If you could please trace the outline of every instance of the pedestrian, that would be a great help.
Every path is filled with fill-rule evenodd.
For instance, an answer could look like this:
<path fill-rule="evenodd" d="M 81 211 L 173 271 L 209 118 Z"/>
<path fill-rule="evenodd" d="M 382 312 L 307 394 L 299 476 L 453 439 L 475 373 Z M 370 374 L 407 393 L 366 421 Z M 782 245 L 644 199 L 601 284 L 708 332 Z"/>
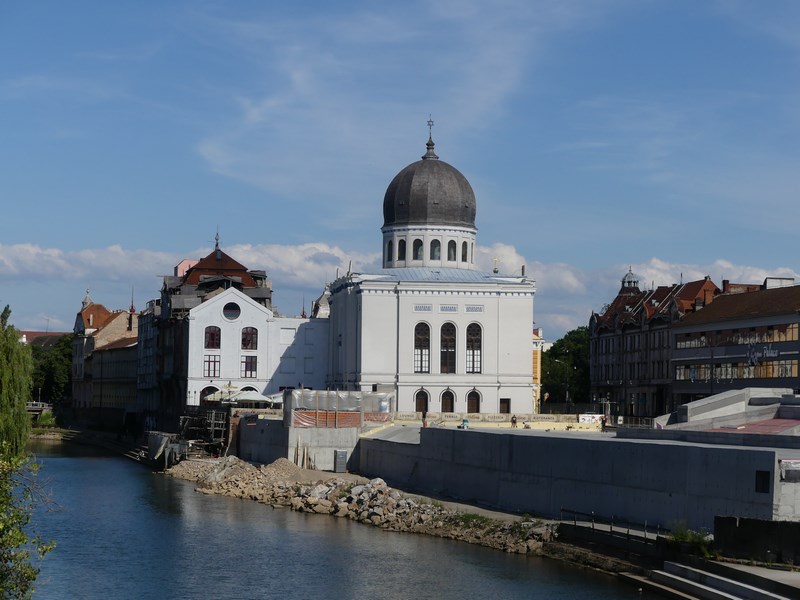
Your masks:
<path fill-rule="evenodd" d="M 511 420 L 511 427 L 513 428 L 517 428 L 517 419 L 516 415 L 512 415 Z"/>
<path fill-rule="evenodd" d="M 602 416 L 601 421 L 601 431 L 604 432 L 606 431 L 606 425 L 607 421 L 606 416 Z"/>

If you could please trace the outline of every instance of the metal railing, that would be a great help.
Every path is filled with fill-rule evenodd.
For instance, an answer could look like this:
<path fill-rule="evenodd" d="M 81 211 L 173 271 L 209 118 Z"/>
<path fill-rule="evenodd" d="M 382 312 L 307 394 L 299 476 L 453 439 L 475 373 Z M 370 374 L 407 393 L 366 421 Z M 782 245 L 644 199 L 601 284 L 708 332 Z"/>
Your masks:
<path fill-rule="evenodd" d="M 653 536 L 653 543 L 660 536 L 668 534 L 670 530 L 662 526 L 658 523 L 654 524 L 647 521 L 642 523 L 632 522 L 613 515 L 609 516 L 598 515 L 594 512 L 587 513 L 562 507 L 560 507 L 560 521 L 565 522 L 572 520 L 574 526 L 586 523 L 591 529 L 614 534 L 624 535 L 626 539 L 630 540 L 632 531 L 634 538 L 642 538 L 645 544 L 650 543 L 649 535 Z M 564 519 L 566 514 L 568 518 Z"/>

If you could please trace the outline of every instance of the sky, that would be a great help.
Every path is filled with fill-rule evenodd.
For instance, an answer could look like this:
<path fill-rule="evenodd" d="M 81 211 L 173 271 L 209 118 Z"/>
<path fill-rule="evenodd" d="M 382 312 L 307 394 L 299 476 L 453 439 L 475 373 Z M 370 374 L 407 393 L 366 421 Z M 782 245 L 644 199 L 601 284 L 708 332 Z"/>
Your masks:
<path fill-rule="evenodd" d="M 251 269 L 265 269 L 273 282 L 273 302 L 282 315 L 298 315 L 342 269 L 368 273 L 380 266 L 383 195 L 394 174 L 423 155 L 431 116 L 437 155 L 466 175 L 477 196 L 478 267 L 489 272 L 496 258 L 503 273 L 525 273 L 536 281 L 533 321 L 550 341 L 583 324 L 613 298 L 630 267 L 646 288 L 702 278 L 759 284 L 766 276 L 799 277 L 797 229 L 800 217 L 800 4 L 791 0 L 558 0 L 358 2 L 288 2 L 175 0 L 170 2 L 43 1 L 7 0 L 0 5 L 0 304 L 11 306 L 13 324 L 23 330 L 70 331 L 87 288 L 93 300 L 111 309 L 144 308 L 180 260 L 208 255 L 218 231 L 222 249 Z"/>

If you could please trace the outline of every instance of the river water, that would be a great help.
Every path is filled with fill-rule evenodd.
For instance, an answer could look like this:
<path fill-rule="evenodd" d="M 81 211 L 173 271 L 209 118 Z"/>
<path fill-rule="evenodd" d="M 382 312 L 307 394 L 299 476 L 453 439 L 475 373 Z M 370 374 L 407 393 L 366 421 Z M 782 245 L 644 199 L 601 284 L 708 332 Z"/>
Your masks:
<path fill-rule="evenodd" d="M 276 509 L 254 502 L 196 493 L 193 484 L 156 474 L 128 460 L 69 445 L 39 443 L 32 448 L 41 464 L 39 479 L 57 506 L 52 510 L 38 510 L 34 517 L 35 531 L 58 546 L 43 560 L 34 599 L 94 598 L 147 599 L 196 598 L 388 599 L 555 598 L 583 599 L 642 598 L 633 587 L 617 583 L 615 579 L 548 559 L 514 555 L 453 541 L 417 535 L 387 532 L 347 520 Z"/>

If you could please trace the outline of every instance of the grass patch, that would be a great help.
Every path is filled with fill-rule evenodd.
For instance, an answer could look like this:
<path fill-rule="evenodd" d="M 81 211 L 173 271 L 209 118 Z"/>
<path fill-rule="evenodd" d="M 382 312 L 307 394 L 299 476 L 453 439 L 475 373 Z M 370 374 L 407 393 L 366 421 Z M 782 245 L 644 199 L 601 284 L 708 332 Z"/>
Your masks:
<path fill-rule="evenodd" d="M 682 551 L 687 551 L 692 554 L 701 556 L 704 558 L 709 558 L 713 556 L 713 541 L 706 530 L 696 531 L 688 528 L 685 522 L 680 522 L 673 525 L 670 534 L 668 538 L 673 545 L 677 545 Z"/>
<path fill-rule="evenodd" d="M 445 521 L 450 525 L 463 528 L 480 528 L 485 529 L 494 524 L 494 522 L 491 518 L 472 513 L 457 513 L 450 516 Z"/>

